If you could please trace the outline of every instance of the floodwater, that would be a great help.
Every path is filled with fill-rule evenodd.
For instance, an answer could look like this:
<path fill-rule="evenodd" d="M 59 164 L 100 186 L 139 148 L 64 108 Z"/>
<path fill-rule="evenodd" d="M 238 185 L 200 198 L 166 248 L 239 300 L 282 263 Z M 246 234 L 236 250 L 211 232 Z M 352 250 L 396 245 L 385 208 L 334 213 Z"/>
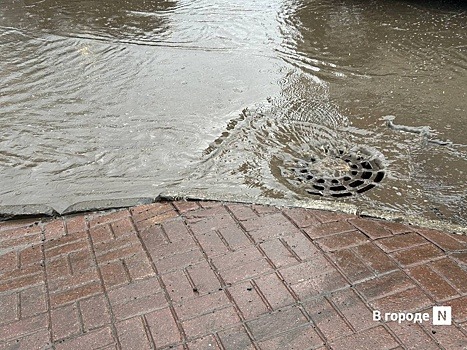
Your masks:
<path fill-rule="evenodd" d="M 365 207 L 423 216 L 467 225 L 467 8 L 462 1 L 254 0 L 106 1 L 98 0 L 2 0 L 0 10 L 0 205 L 47 204 L 60 211 L 74 203 L 86 200 L 154 196 L 166 190 L 215 193 L 219 200 L 234 193 L 247 198 L 318 199 L 352 203 Z"/>

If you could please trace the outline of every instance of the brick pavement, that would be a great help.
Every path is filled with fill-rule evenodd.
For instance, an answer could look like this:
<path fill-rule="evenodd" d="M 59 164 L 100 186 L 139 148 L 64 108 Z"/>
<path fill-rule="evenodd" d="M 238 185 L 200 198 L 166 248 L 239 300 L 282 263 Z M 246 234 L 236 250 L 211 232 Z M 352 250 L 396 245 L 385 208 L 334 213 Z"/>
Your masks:
<path fill-rule="evenodd" d="M 162 202 L 123 210 L 62 217 L 54 220 L 19 220 L 0 223 L 0 349 L 301 349 L 467 349 L 467 237 L 432 230 L 324 211 L 212 202 Z M 387 312 L 430 312 L 433 305 L 452 305 L 453 324 L 449 326 L 434 326 L 430 323 L 372 321 L 372 310 Z"/>

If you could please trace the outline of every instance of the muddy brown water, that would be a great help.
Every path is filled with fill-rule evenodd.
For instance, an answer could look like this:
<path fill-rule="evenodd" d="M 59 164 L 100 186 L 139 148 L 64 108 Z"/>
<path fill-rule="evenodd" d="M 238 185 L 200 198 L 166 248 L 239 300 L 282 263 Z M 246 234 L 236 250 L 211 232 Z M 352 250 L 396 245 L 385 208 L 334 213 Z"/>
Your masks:
<path fill-rule="evenodd" d="M 0 205 L 48 204 L 60 211 L 82 200 L 154 196 L 166 190 L 215 192 L 219 199 L 235 193 L 253 201 L 259 197 L 305 200 L 309 198 L 352 203 L 362 207 L 412 214 L 467 225 L 467 115 L 467 6 L 461 1 L 356 1 L 244 0 L 122 1 L 5 0 L 0 3 Z M 385 175 L 365 175 L 361 163 L 353 177 L 351 166 L 360 156 L 375 160 Z M 373 188 L 356 193 L 355 180 L 363 176 L 363 182 L 378 179 Z M 389 128 L 384 117 L 392 114 L 395 128 Z M 339 192 L 342 184 L 350 195 L 328 196 Z"/>

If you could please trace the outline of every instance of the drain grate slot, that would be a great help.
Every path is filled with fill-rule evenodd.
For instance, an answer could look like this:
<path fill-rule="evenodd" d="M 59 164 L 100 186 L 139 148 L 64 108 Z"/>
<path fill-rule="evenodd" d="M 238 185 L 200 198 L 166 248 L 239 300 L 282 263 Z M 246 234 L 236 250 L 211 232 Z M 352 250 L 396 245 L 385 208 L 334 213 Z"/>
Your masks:
<path fill-rule="evenodd" d="M 361 147 L 356 147 L 347 152 L 343 149 L 332 150 L 328 148 L 323 151 L 321 157 L 317 154 L 312 156 L 304 157 L 304 159 L 296 159 L 288 167 L 285 163 L 281 170 L 282 178 L 286 180 L 287 185 L 297 191 L 302 191 L 307 194 L 321 196 L 329 196 L 338 198 L 351 196 L 355 194 L 361 194 L 374 188 L 383 181 L 385 174 L 383 163 L 385 159 L 379 152 Z"/>

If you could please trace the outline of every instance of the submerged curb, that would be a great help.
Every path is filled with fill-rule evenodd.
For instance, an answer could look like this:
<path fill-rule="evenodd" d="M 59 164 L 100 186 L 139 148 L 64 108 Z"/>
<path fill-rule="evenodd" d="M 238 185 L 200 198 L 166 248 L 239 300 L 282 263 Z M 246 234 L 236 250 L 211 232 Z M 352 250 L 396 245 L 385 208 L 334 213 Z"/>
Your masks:
<path fill-rule="evenodd" d="M 41 204 L 23 205 L 10 205 L 0 206 L 0 221 L 15 219 L 24 217 L 57 216 L 96 211 L 101 211 L 131 207 L 165 201 L 183 200 L 190 201 L 211 201 L 266 205 L 289 208 L 297 207 L 299 208 L 323 210 L 379 219 L 427 228 L 440 230 L 451 233 L 467 235 L 467 227 L 438 220 L 432 220 L 410 215 L 374 209 L 363 209 L 353 204 L 322 200 L 315 200 L 311 199 L 305 200 L 276 199 L 260 197 L 254 198 L 240 195 L 191 190 L 180 190 L 176 191 L 166 191 L 154 197 L 142 197 L 95 200 L 84 201 L 73 204 L 60 212 L 49 206 Z"/>
<path fill-rule="evenodd" d="M 0 220 L 4 220 L 15 219 L 23 217 L 34 216 L 55 216 L 59 214 L 55 209 L 49 206 L 41 204 L 31 204 L 29 205 L 8 205 L 0 206 Z"/>
<path fill-rule="evenodd" d="M 280 207 L 297 207 L 309 209 L 325 210 L 329 211 L 338 212 L 364 217 L 368 217 L 428 228 L 440 230 L 451 233 L 467 235 L 467 227 L 437 220 L 432 220 L 414 216 L 374 209 L 363 209 L 353 204 L 322 200 L 315 200 L 311 199 L 305 200 L 289 200 L 265 198 L 259 197 L 252 200 L 253 198 L 235 195 L 222 194 L 222 201 L 235 203 L 268 205 Z M 167 191 L 160 194 L 160 199 L 165 200 L 179 200 L 177 199 L 192 200 L 219 201 L 220 196 L 215 193 L 210 193 L 198 191 Z"/>

